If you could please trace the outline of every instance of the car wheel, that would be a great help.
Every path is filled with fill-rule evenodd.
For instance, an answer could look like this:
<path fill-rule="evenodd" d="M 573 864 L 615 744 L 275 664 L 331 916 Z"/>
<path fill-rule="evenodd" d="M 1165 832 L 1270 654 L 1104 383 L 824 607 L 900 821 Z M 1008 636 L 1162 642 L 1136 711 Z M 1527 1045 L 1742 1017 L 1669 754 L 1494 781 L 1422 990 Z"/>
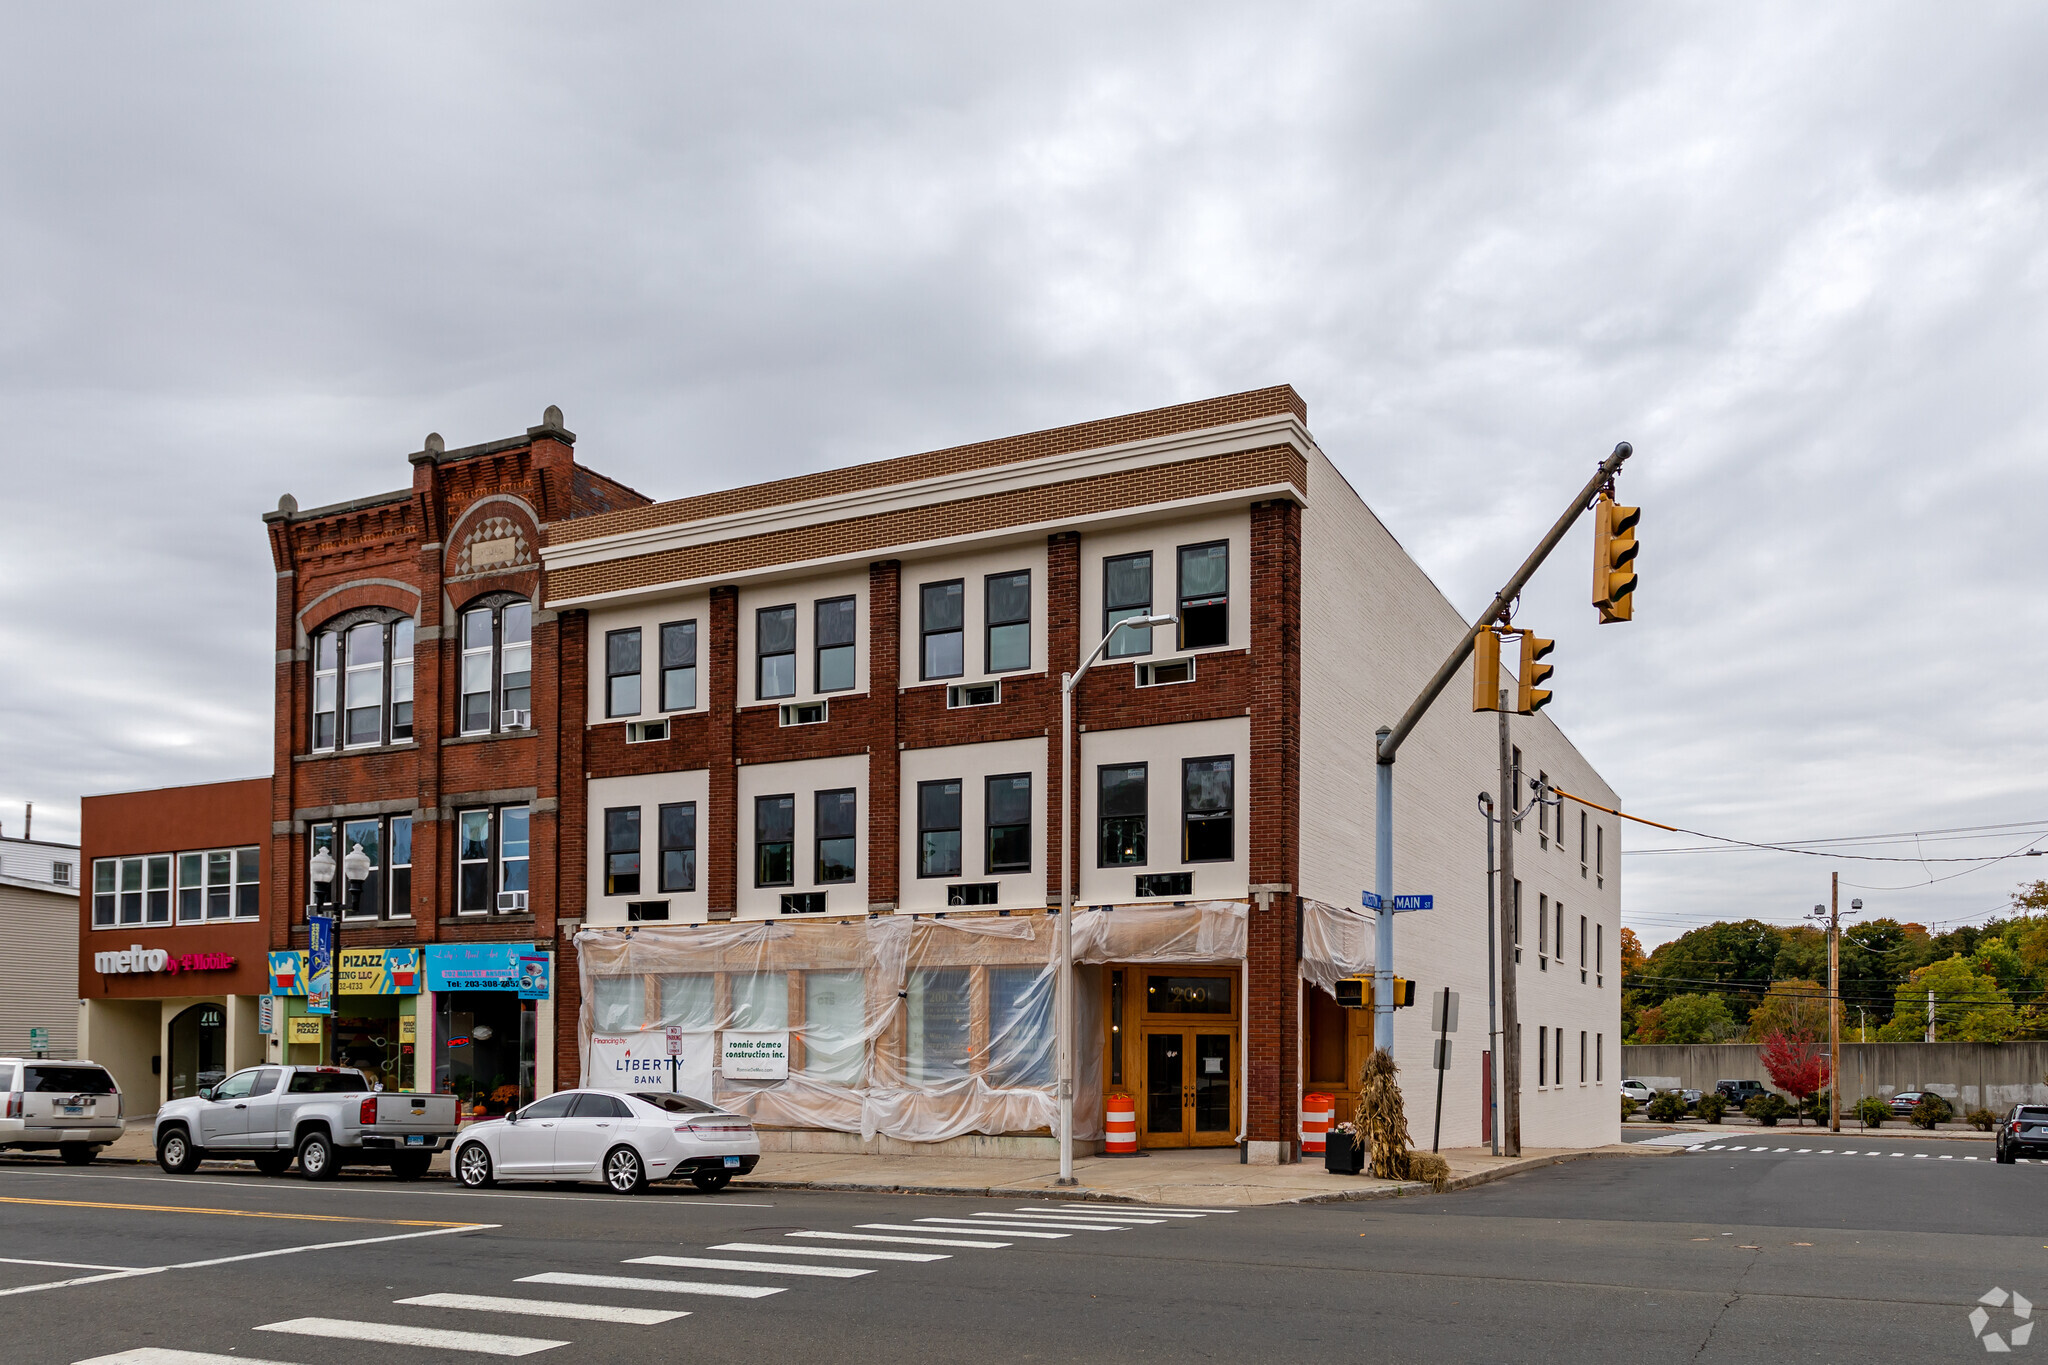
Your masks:
<path fill-rule="evenodd" d="M 60 1157 L 66 1165 L 83 1166 L 91 1163 L 97 1154 L 97 1149 L 89 1144 L 75 1143 L 60 1144 Z"/>
<path fill-rule="evenodd" d="M 694 1174 L 690 1177 L 692 1183 L 697 1189 L 706 1193 L 714 1193 L 725 1188 L 731 1182 L 731 1173 L 721 1171 L 707 1174 Z"/>
<path fill-rule="evenodd" d="M 454 1159 L 454 1170 L 458 1183 L 469 1189 L 483 1189 L 491 1187 L 494 1183 L 493 1166 L 489 1154 L 480 1142 L 472 1142 L 463 1146 Z"/>
<path fill-rule="evenodd" d="M 307 1179 L 313 1181 L 327 1181 L 335 1178 L 340 1168 L 330 1137 L 323 1132 L 315 1131 L 307 1134 L 299 1144 L 297 1158 L 301 1173 Z"/>
<path fill-rule="evenodd" d="M 1997 1146 L 1996 1159 L 1999 1164 L 2016 1164 L 2016 1156 L 2009 1148 L 2001 1144 Z"/>
<path fill-rule="evenodd" d="M 284 1174 L 289 1168 L 293 1159 L 293 1154 L 286 1152 L 266 1152 L 255 1155 L 253 1162 L 260 1174 L 274 1177 Z"/>
<path fill-rule="evenodd" d="M 189 1174 L 198 1169 L 202 1153 L 191 1144 L 188 1134 L 181 1128 L 172 1128 L 159 1137 L 157 1152 L 158 1165 L 167 1173 L 180 1175 Z"/>
<path fill-rule="evenodd" d="M 608 1152 L 603 1162 L 603 1174 L 606 1185 L 616 1194 L 629 1195 L 638 1193 L 644 1188 L 646 1181 L 644 1165 L 637 1151 L 628 1146 L 621 1145 Z"/>
<path fill-rule="evenodd" d="M 429 1171 L 432 1158 L 427 1154 L 406 1154 L 394 1158 L 390 1166 L 394 1178 L 403 1181 L 412 1181 L 420 1179 Z"/>

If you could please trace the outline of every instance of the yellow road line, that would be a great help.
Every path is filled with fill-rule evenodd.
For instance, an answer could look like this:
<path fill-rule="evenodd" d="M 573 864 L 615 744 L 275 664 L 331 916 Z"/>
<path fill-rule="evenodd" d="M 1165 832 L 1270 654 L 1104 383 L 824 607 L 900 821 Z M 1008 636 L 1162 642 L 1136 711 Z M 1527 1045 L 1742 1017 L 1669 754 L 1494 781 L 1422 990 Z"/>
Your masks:
<path fill-rule="evenodd" d="M 0 1203 L 11 1204 L 133 1211 L 168 1212 L 303 1221 L 350 1223 L 367 1223 L 413 1227 L 452 1228 L 473 1226 L 467 1223 L 356 1217 L 337 1215 L 238 1210 L 182 1206 L 0 1197 Z"/>

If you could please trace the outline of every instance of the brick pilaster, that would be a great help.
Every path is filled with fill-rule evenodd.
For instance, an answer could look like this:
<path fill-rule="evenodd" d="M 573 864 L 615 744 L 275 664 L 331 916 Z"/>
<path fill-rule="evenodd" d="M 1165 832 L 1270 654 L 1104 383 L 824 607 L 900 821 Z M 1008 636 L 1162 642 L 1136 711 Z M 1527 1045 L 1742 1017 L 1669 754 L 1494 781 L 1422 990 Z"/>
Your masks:
<path fill-rule="evenodd" d="M 1064 792 L 1059 752 L 1061 676 L 1079 665 L 1080 575 L 1080 537 L 1078 532 L 1062 532 L 1049 535 L 1046 579 L 1048 675 L 1052 690 L 1052 707 L 1047 727 L 1046 836 L 1046 905 L 1057 905 L 1061 891 L 1060 859 L 1068 854 L 1062 847 Z M 1079 752 L 1079 719 L 1077 715 L 1072 762 L 1077 784 L 1082 780 Z M 1080 873 L 1078 860 L 1071 860 L 1072 885 L 1078 888 Z M 1076 846 L 1085 846 L 1087 841 L 1076 836 Z M 1073 811 L 1077 826 L 1080 811 Z"/>
<path fill-rule="evenodd" d="M 899 560 L 885 560 L 869 565 L 869 666 L 868 687 L 872 704 L 868 775 L 869 832 L 866 862 L 869 906 L 893 908 L 898 903 L 901 867 L 899 722 L 900 718 L 901 581 Z"/>
<path fill-rule="evenodd" d="M 707 758 L 708 792 L 704 855 L 707 910 L 711 919 L 730 919 L 736 911 L 739 831 L 735 755 L 737 707 L 737 587 L 721 586 L 710 592 L 708 642 L 710 744 Z"/>
<path fill-rule="evenodd" d="M 1255 504 L 1251 512 L 1251 574 L 1252 658 L 1261 662 L 1252 679 L 1248 829 L 1249 874 L 1252 884 L 1299 886 L 1300 508 L 1289 500 Z M 1267 909 L 1250 909 L 1247 967 L 1248 1139 L 1292 1145 L 1298 1138 L 1300 992 L 1298 980 L 1298 930 L 1291 896 L 1272 895 Z"/>

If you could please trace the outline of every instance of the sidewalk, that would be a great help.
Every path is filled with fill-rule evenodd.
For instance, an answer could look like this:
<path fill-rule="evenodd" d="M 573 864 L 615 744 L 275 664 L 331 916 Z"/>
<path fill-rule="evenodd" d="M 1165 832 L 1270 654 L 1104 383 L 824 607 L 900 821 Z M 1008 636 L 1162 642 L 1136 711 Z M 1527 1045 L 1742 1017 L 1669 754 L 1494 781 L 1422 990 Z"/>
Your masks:
<path fill-rule="evenodd" d="M 1155 1150 L 1137 1157 L 1088 1157 L 1075 1160 L 1076 1187 L 1057 1187 L 1057 1163 L 1034 1158 L 959 1158 L 770 1152 L 753 1174 L 734 1180 L 731 1189 L 814 1189 L 853 1192 L 950 1194 L 1209 1207 L 1321 1203 L 1429 1194 L 1428 1184 L 1329 1174 L 1318 1156 L 1291 1166 L 1240 1165 L 1236 1148 L 1179 1151 Z M 1654 1157 L 1675 1155 L 1680 1146 L 1640 1143 L 1585 1149 L 1526 1149 L 1521 1159 L 1495 1158 L 1483 1148 L 1445 1150 L 1453 1190 L 1464 1189 L 1529 1170 L 1588 1157 Z M 100 1163 L 154 1163 L 150 1123 L 141 1120 L 101 1152 Z M 433 1174 L 446 1177 L 447 1155 L 436 1157 Z M 226 1163 L 209 1163 L 209 1169 L 227 1169 Z"/>

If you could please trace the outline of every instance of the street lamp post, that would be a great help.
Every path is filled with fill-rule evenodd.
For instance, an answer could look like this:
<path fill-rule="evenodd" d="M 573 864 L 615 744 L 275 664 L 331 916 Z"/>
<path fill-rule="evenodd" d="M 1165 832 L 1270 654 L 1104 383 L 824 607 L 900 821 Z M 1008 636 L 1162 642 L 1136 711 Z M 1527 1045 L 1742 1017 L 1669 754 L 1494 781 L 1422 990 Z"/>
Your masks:
<path fill-rule="evenodd" d="M 332 905 L 334 882 L 337 870 L 336 860 L 329 848 L 320 848 L 311 858 L 309 868 L 314 888 L 314 899 L 308 907 L 309 927 L 313 917 Z M 353 910 L 359 905 L 362 888 L 371 870 L 371 861 L 359 841 L 339 863 L 344 882 L 347 908 Z M 329 930 L 330 960 L 338 953 L 339 915 L 334 915 Z M 339 975 L 337 966 L 334 970 L 333 992 L 338 995 Z M 333 1060 L 338 1065 L 341 1060 L 337 1053 Z"/>
<path fill-rule="evenodd" d="M 1074 799 L 1071 775 L 1073 695 L 1082 678 L 1103 653 L 1118 630 L 1128 627 L 1149 629 L 1178 623 L 1176 614 L 1157 614 L 1123 619 L 1113 624 L 1075 672 L 1062 674 L 1062 726 L 1061 771 L 1062 775 L 1061 906 L 1057 937 L 1060 968 L 1056 979 L 1060 1068 L 1060 1168 L 1057 1184 L 1068 1187 L 1077 1183 L 1073 1175 L 1073 1105 L 1075 1085 L 1075 991 L 1072 956 L 1073 892 L 1072 888 Z"/>

